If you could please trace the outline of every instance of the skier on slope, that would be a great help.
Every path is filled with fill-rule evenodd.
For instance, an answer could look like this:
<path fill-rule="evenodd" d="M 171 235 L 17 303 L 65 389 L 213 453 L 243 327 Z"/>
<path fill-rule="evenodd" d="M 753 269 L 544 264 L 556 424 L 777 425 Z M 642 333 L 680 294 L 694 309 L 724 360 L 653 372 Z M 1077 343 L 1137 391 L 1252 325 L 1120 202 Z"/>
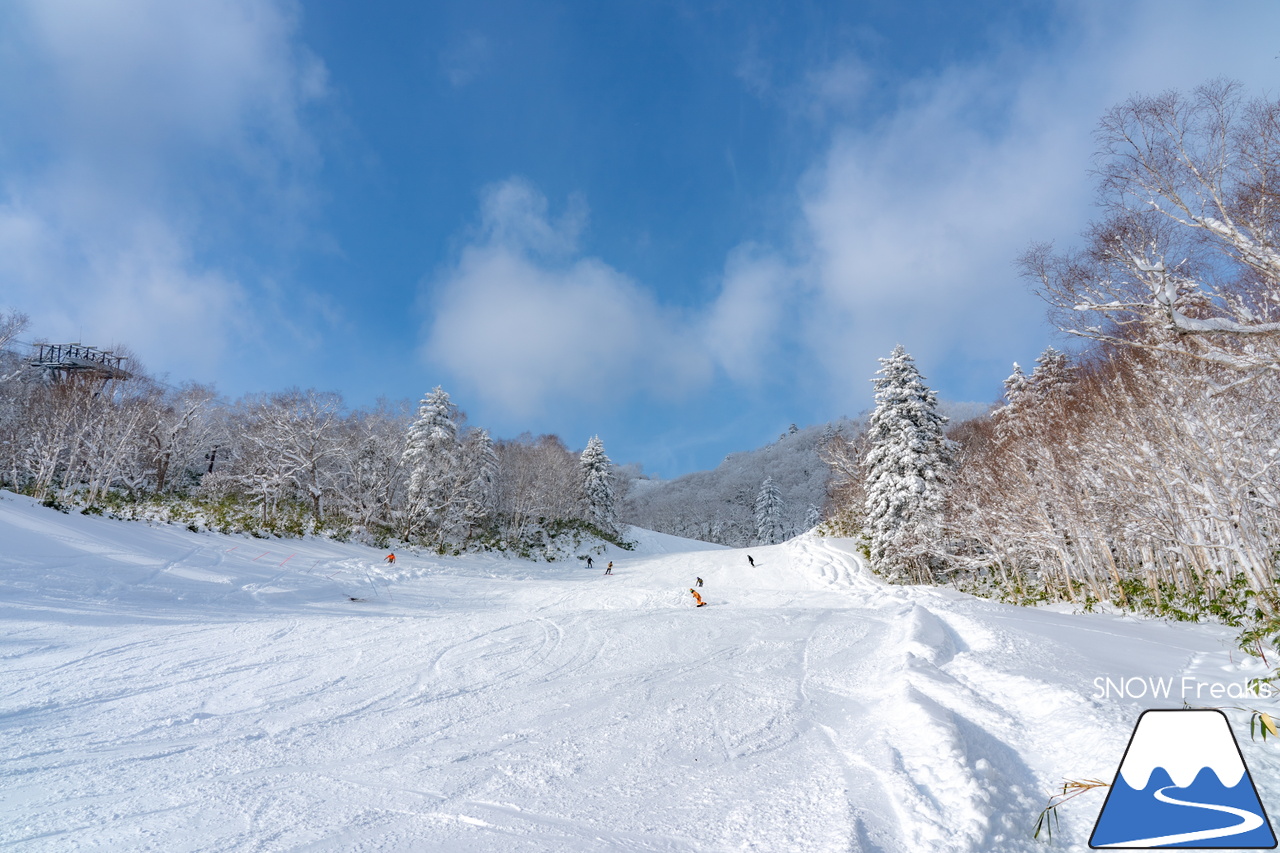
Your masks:
<path fill-rule="evenodd" d="M 704 586 L 702 577 L 697 577 L 696 580 L 696 586 L 700 588 Z"/>
<path fill-rule="evenodd" d="M 754 568 L 755 564 L 753 559 L 751 555 L 747 555 L 748 563 L 749 561 L 750 566 Z"/>
<path fill-rule="evenodd" d="M 607 575 L 612 575 L 613 562 L 611 560 L 608 565 L 604 574 Z"/>
<path fill-rule="evenodd" d="M 390 565 L 394 565 L 396 560 L 395 553 L 390 553 L 384 558 L 384 562 Z"/>
<path fill-rule="evenodd" d="M 593 568 L 593 561 L 592 557 L 588 555 L 586 558 L 586 564 L 587 568 Z"/>
<path fill-rule="evenodd" d="M 695 589 L 691 588 L 689 590 L 692 595 L 697 603 L 696 606 L 701 607 L 706 606 L 706 602 L 703 601 L 701 597 L 696 591 Z"/>

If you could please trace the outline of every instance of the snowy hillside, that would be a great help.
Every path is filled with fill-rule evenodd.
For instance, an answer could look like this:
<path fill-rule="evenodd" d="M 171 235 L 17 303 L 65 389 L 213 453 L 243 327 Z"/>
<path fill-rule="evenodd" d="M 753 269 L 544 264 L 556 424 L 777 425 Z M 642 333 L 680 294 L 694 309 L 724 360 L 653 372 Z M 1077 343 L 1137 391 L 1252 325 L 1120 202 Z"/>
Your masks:
<path fill-rule="evenodd" d="M 830 468 L 821 455 L 823 447 L 836 434 L 851 438 L 866 429 L 866 415 L 854 419 L 846 418 L 785 433 L 774 442 L 753 450 L 729 454 L 715 469 L 688 474 L 671 480 L 631 479 L 627 485 L 627 498 L 620 510 L 624 521 L 646 528 L 728 545 L 743 546 L 758 542 L 755 506 L 763 481 L 771 477 L 781 493 L 782 526 L 788 537 L 812 528 L 814 513 L 825 509 Z M 941 401 L 938 410 L 954 424 L 985 414 L 991 407 L 989 403 Z"/>
<path fill-rule="evenodd" d="M 772 477 L 782 497 L 781 515 L 784 528 L 790 536 L 807 529 L 806 520 L 812 510 L 821 510 L 825 504 L 828 467 L 819 454 L 821 446 L 839 429 L 852 433 L 862 428 L 858 422 L 845 420 L 834 424 L 811 427 L 779 437 L 777 441 L 755 450 L 729 454 L 714 470 L 697 472 L 668 481 L 633 480 L 620 514 L 627 523 L 675 534 L 723 544 L 746 545 L 758 541 L 754 506 L 764 480 Z"/>
<path fill-rule="evenodd" d="M 62 514 L 0 492 L 0 848 L 28 851 L 604 851 L 1031 851 L 1031 827 L 1046 797 L 1067 778 L 1111 780 L 1141 709 L 1182 706 L 1177 686 L 1169 699 L 1100 697 L 1094 679 L 1172 678 L 1176 685 L 1239 684 L 1264 668 L 1231 652 L 1230 629 L 1007 607 L 936 588 L 887 587 L 865 573 L 843 543 L 811 538 L 743 552 L 636 530 L 636 552 L 612 550 L 595 564 L 535 563 L 478 555 L 446 559 L 404 553 L 393 570 L 368 548 L 317 540 L 256 540 Z M 1263 801 L 1280 813 L 1280 758 L 1275 743 L 1250 742 L 1246 715 L 1228 712 Z M 1055 849 L 1082 851 L 1103 800 L 1099 793 L 1065 807 Z M 709 606 L 695 609 L 689 590 L 697 576 Z"/>

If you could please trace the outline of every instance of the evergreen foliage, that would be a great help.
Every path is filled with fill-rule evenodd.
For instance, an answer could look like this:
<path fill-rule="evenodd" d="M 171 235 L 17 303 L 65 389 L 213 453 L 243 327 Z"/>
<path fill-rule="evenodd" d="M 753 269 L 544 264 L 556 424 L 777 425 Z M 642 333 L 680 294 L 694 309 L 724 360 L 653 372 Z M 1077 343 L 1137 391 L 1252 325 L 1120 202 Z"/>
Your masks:
<path fill-rule="evenodd" d="M 580 458 L 582 470 L 582 490 L 585 502 L 587 520 L 606 532 L 617 535 L 617 526 L 614 484 L 612 470 L 612 462 L 606 454 L 602 440 L 597 436 L 593 436 L 589 441 Z"/>
<path fill-rule="evenodd" d="M 373 409 L 348 409 L 338 394 L 311 389 L 249 395 L 233 403 L 219 399 L 212 389 L 192 384 L 170 389 L 155 382 L 135 365 L 128 380 L 73 377 L 53 381 L 3 343 L 18 324 L 0 313 L 0 486 L 25 492 L 54 507 L 122 518 L 182 524 L 194 531 L 241 532 L 260 537 L 317 535 L 390 547 L 397 543 L 428 546 L 441 552 L 497 548 L 547 560 L 602 548 L 605 541 L 628 548 L 597 477 L 592 487 L 599 513 L 610 525 L 588 517 L 580 459 L 552 435 L 496 443 L 484 429 L 464 429 L 465 418 L 441 387 L 430 391 L 415 410 L 409 403 L 380 403 Z M 601 466 L 609 466 L 598 439 Z"/>
<path fill-rule="evenodd" d="M 629 490 L 627 496 L 618 500 L 620 517 L 628 523 L 648 529 L 735 547 L 747 547 L 759 541 L 755 505 L 763 479 L 771 478 L 782 496 L 781 523 L 786 532 L 808 527 L 805 522 L 809 506 L 826 507 L 830 470 L 824 458 L 825 449 L 843 435 L 852 435 L 862 430 L 862 422 L 843 418 L 835 422 L 801 428 L 755 450 L 731 453 L 714 470 L 691 473 L 671 480 L 647 479 L 633 469 L 622 468 L 619 485 Z"/>
<path fill-rule="evenodd" d="M 783 499 L 780 491 L 771 477 L 765 479 L 761 486 L 755 501 L 756 537 L 758 544 L 776 544 L 784 540 L 786 536 L 783 520 Z"/>
<path fill-rule="evenodd" d="M 445 390 L 438 386 L 425 396 L 420 405 L 417 418 L 411 426 L 402 459 L 409 471 L 408 500 L 405 515 L 404 538 L 424 532 L 441 544 L 447 539 L 456 517 L 456 487 L 462 465 L 461 445 L 458 439 L 458 411 Z"/>
<path fill-rule="evenodd" d="M 876 407 L 869 422 L 865 460 L 865 531 L 873 567 L 891 578 L 930 581 L 938 563 L 935 555 L 940 543 L 945 478 L 950 461 L 950 448 L 942 430 L 947 419 L 938 413 L 936 395 L 926 386 L 910 355 L 898 344 L 888 358 L 880 359 L 881 367 L 874 380 Z"/>
<path fill-rule="evenodd" d="M 463 495 L 462 512 L 462 522 L 469 538 L 473 530 L 483 526 L 493 515 L 496 509 L 496 490 L 499 471 L 499 463 L 493 442 L 487 430 L 477 428 L 473 430 L 464 448 L 464 467 L 468 481 Z"/>

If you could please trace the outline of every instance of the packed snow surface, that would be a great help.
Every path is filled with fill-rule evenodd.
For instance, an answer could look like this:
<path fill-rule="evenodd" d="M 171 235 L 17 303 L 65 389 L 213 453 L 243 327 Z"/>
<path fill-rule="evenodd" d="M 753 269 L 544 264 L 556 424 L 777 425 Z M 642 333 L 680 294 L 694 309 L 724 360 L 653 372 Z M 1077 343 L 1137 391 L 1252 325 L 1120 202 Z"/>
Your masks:
<path fill-rule="evenodd" d="M 1231 629 L 999 605 L 945 589 L 886 586 L 863 569 L 850 543 L 805 536 L 779 546 L 732 550 L 636 530 L 636 551 L 613 550 L 586 563 L 533 563 L 492 555 L 448 557 L 403 552 L 392 568 L 372 549 L 322 540 L 257 540 L 60 513 L 0 492 L 0 848 L 27 851 L 1030 851 L 1036 814 L 1064 779 L 1113 778 L 1141 709 L 1191 704 L 1269 705 L 1265 699 L 1209 699 L 1210 684 L 1237 686 L 1266 669 L 1231 650 Z M 1263 800 L 1280 813 L 1276 742 L 1250 742 L 1246 713 L 1228 712 Z M 1083 851 L 1104 796 L 1098 792 L 1065 806 L 1054 847 Z M 1168 698 L 1132 695 L 1155 678 L 1175 685 Z M 1095 678 L 1126 685 L 1127 695 L 1101 695 Z M 709 607 L 696 608 L 689 591 L 698 576 Z"/>

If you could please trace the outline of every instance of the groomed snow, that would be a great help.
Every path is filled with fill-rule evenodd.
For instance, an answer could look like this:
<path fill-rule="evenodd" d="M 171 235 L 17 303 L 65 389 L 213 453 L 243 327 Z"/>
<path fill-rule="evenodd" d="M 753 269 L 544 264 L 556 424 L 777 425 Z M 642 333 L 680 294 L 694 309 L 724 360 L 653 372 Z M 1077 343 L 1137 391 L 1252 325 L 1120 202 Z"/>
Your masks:
<path fill-rule="evenodd" d="M 370 548 L 316 540 L 257 540 L 58 513 L 0 492 L 0 848 L 27 851 L 1031 851 L 1030 828 L 1046 797 L 1067 778 L 1112 778 L 1141 709 L 1181 707 L 1182 698 L 1095 698 L 1095 678 L 1155 677 L 1236 684 L 1265 670 L 1231 652 L 1231 629 L 1003 606 L 944 589 L 887 587 L 862 570 L 848 543 L 806 536 L 780 546 L 733 550 L 637 530 L 637 552 L 612 550 L 589 570 L 581 562 L 538 564 L 489 555 L 446 558 L 404 552 L 393 570 Z M 1279 813 L 1276 745 L 1249 742 L 1246 715 L 1229 712 L 1264 803 Z M 1103 800 L 1101 793 L 1065 807 L 1054 848 L 1082 851 Z M 695 608 L 688 590 L 699 575 L 709 607 Z"/>

